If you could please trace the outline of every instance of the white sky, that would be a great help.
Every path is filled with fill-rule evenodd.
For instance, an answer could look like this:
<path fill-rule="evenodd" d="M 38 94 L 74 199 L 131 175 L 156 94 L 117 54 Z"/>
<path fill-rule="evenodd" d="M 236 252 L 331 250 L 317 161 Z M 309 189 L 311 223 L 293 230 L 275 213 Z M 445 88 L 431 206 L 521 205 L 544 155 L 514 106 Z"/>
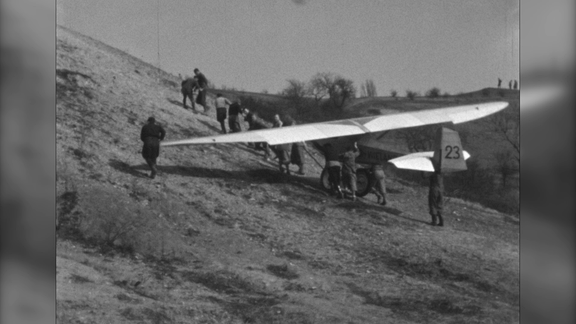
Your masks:
<path fill-rule="evenodd" d="M 519 18 L 517 0 L 277 0 L 57 0 L 57 23 L 102 41 L 158 66 L 158 16 L 159 22 L 160 68 L 175 74 L 190 75 L 196 66 L 218 87 L 222 85 L 257 92 L 264 90 L 275 93 L 285 88 L 287 79 L 309 80 L 316 72 L 333 72 L 353 80 L 358 88 L 365 79 L 373 79 L 379 95 L 388 95 L 393 88 L 403 95 L 407 89 L 424 92 L 434 86 L 453 94 L 496 86 L 498 76 L 503 79 L 503 86 L 507 86 L 508 80 L 519 78 L 518 56 Z"/>

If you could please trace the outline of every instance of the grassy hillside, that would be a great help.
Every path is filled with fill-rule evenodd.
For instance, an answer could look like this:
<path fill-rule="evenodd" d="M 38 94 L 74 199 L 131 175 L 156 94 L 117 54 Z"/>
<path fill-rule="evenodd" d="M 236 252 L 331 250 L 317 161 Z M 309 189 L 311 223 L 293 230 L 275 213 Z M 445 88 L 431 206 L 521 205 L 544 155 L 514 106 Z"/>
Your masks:
<path fill-rule="evenodd" d="M 57 316 L 60 323 L 449 323 L 517 323 L 519 312 L 519 219 L 454 197 L 446 200 L 445 227 L 430 227 L 427 211 L 427 188 L 392 174 L 387 179 L 389 206 L 379 206 L 372 194 L 354 202 L 332 198 L 319 189 L 320 168 L 308 158 L 306 176 L 285 176 L 278 173 L 274 164 L 262 160 L 262 154 L 242 144 L 164 148 L 159 159 L 159 176 L 152 181 L 140 153 L 139 129 L 151 114 L 167 129 L 167 140 L 218 133 L 219 128 L 212 110 L 207 115 L 182 109 L 178 79 L 118 50 L 59 26 L 57 30 L 57 259 Z"/>

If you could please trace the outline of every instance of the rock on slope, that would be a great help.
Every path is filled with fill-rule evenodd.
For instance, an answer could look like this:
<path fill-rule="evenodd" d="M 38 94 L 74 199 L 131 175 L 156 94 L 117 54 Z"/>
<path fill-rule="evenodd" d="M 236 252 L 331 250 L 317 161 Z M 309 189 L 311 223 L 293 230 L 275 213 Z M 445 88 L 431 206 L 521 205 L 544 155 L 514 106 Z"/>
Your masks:
<path fill-rule="evenodd" d="M 163 149 L 159 162 L 160 175 L 154 181 L 146 177 L 147 169 L 140 155 L 139 130 L 150 114 L 166 127 L 169 140 L 216 133 L 219 128 L 213 115 L 196 114 L 181 107 L 178 79 L 125 53 L 60 26 L 57 30 L 57 184 L 58 202 L 57 281 L 57 317 L 61 323 L 145 322 L 162 323 L 476 323 L 489 318 L 494 322 L 512 322 L 518 318 L 518 223 L 514 218 L 452 198 L 446 209 L 446 228 L 427 226 L 426 190 L 392 177 L 388 179 L 390 206 L 380 207 L 372 195 L 355 203 L 328 197 L 317 186 L 320 169 L 309 161 L 310 177 L 287 177 L 279 174 L 273 164 L 262 162 L 262 155 L 241 144 Z"/>

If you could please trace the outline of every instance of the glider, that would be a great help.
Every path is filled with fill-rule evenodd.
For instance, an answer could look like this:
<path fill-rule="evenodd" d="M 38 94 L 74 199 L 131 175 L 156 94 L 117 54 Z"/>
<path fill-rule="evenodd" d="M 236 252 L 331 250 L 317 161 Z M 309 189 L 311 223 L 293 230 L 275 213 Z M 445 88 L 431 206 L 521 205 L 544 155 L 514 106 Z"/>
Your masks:
<path fill-rule="evenodd" d="M 434 146 L 434 152 L 422 152 L 407 154 L 390 150 L 380 140 L 386 131 L 422 126 L 447 123 L 458 124 L 482 118 L 502 110 L 508 106 L 508 102 L 490 102 L 452 107 L 396 113 L 387 115 L 364 117 L 342 120 L 290 126 L 285 127 L 210 136 L 171 141 L 161 143 L 162 147 L 189 145 L 230 143 L 266 142 L 270 145 L 277 145 L 297 142 L 312 141 L 316 147 L 322 151 L 323 145 L 330 142 L 339 152 L 343 152 L 353 143 L 357 141 L 361 154 L 355 161 L 359 164 L 380 164 L 389 162 L 400 168 L 423 171 L 433 171 L 438 168 L 443 172 L 449 172 L 466 170 L 465 159 L 470 155 L 462 150 L 462 146 L 457 132 L 444 128 L 439 129 Z M 357 172 L 358 184 L 358 197 L 367 194 L 369 190 L 367 169 L 359 168 Z M 321 182 L 324 188 L 328 188 L 327 171 L 323 170 L 321 177 Z"/>

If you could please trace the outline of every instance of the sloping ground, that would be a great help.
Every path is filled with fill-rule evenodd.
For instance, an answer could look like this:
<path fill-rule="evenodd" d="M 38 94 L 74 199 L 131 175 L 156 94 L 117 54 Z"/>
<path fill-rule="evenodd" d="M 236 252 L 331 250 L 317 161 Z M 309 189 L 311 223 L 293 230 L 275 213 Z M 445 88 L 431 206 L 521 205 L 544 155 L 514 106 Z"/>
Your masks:
<path fill-rule="evenodd" d="M 139 131 L 148 116 L 153 115 L 167 128 L 167 140 L 217 133 L 219 127 L 211 110 L 206 116 L 181 108 L 178 79 L 130 56 L 77 33 L 57 27 L 57 156 L 58 230 L 57 253 L 57 316 L 60 323 L 144 322 L 149 323 L 424 323 L 510 323 L 518 320 L 519 220 L 455 198 L 446 203 L 446 228 L 430 227 L 426 205 L 427 189 L 395 178 L 387 179 L 389 206 L 378 206 L 371 194 L 355 203 L 328 197 L 318 186 L 319 167 L 308 158 L 306 177 L 279 175 L 274 164 L 262 160 L 262 154 L 241 144 L 163 149 L 159 162 L 159 176 L 153 181 L 146 176 L 148 172 L 140 153 Z"/>

